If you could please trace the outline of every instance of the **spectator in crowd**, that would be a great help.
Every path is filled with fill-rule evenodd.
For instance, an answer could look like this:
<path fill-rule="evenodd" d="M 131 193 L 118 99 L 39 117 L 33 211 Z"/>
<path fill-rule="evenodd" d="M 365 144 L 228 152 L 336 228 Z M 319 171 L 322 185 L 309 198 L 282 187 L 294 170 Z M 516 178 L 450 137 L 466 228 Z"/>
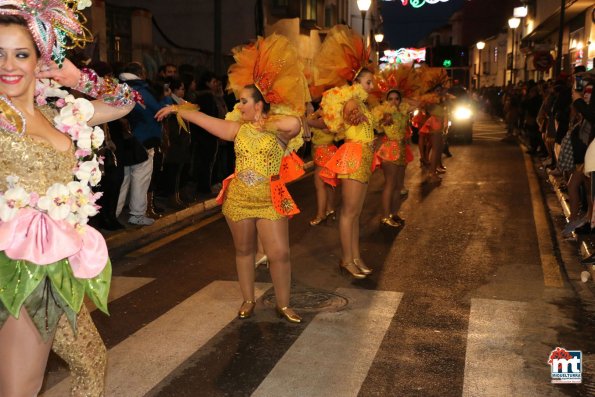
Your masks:
<path fill-rule="evenodd" d="M 545 146 L 540 134 L 539 127 L 537 123 L 537 117 L 542 104 L 542 98 L 539 92 L 539 87 L 534 81 L 530 80 L 527 84 L 526 89 L 526 94 L 521 105 L 524 115 L 524 126 L 529 142 L 529 149 L 526 153 L 533 155 L 546 153 Z"/>
<path fill-rule="evenodd" d="M 165 195 L 168 197 L 168 203 L 171 208 L 177 209 L 181 209 L 187 206 L 180 198 L 180 189 L 183 182 L 182 176 L 190 160 L 190 136 L 189 132 L 179 125 L 175 116 L 169 116 L 164 122 L 167 143 L 164 150 L 165 154 L 164 159 L 163 186 Z M 184 99 L 185 93 L 185 84 L 180 80 L 175 78 L 171 78 L 166 81 L 167 89 L 164 104 L 171 104 L 180 105 L 186 103 Z"/>
<path fill-rule="evenodd" d="M 515 132 L 519 125 L 521 106 L 521 94 L 520 90 L 513 86 L 507 86 L 503 100 L 503 109 L 507 126 L 505 141 L 509 141 L 514 140 Z"/>
<path fill-rule="evenodd" d="M 148 160 L 142 163 L 125 168 L 124 181 L 121 188 L 118 205 L 117 214 L 121 213 L 129 191 L 130 195 L 129 205 L 130 211 L 129 223 L 137 225 L 151 225 L 155 220 L 146 215 L 157 216 L 153 207 L 153 190 L 149 187 L 156 182 L 154 176 L 154 163 L 157 163 L 159 168 L 161 163 L 161 148 L 162 133 L 160 124 L 154 120 L 154 115 L 161 107 L 155 96 L 154 91 L 147 81 L 144 67 L 140 63 L 132 62 L 125 67 L 124 72 L 120 75 L 120 79 L 139 92 L 143 99 L 144 105 L 136 104 L 131 113 L 127 116 L 134 136 L 141 142 L 148 152 Z"/>
<path fill-rule="evenodd" d="M 199 195 L 212 195 L 211 187 L 213 182 L 213 171 L 218 149 L 218 138 L 210 134 L 204 129 L 198 127 L 193 129 L 193 167 L 193 174 L 196 179 L 196 193 Z M 197 103 L 201 111 L 206 114 L 213 117 L 224 119 L 227 112 L 227 108 L 223 99 L 223 93 L 220 81 L 214 73 L 207 71 L 201 77 L 198 84 Z"/>
<path fill-rule="evenodd" d="M 564 236 L 569 236 L 575 229 L 588 223 L 592 224 L 592 196 L 589 197 L 587 213 L 583 216 L 580 213 L 581 195 L 580 197 L 581 187 L 585 192 L 590 190 L 588 177 L 593 170 L 593 156 L 595 149 L 590 150 L 587 170 L 584 166 L 587 160 L 587 150 L 595 136 L 595 131 L 592 127 L 595 123 L 595 104 L 592 100 L 592 93 L 593 85 L 592 81 L 585 72 L 579 69 L 578 73 L 574 75 L 576 80 L 572 94 L 572 106 L 575 116 L 570 130 L 572 147 L 573 154 L 577 168 L 568 183 L 568 189 L 571 213 L 569 221 L 563 232 Z"/>
<path fill-rule="evenodd" d="M 177 77 L 177 69 L 176 65 L 169 63 L 162 65 L 158 68 L 157 80 L 161 82 L 163 82 L 168 79 L 171 78 Z"/>

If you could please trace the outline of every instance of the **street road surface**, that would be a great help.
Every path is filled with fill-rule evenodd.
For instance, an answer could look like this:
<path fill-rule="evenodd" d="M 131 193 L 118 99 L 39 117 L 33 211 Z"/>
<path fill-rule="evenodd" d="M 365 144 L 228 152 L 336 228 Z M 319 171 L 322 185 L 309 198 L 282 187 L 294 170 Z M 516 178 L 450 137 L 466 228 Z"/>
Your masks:
<path fill-rule="evenodd" d="M 504 135 L 503 125 L 487 120 L 476 122 L 473 145 L 452 147 L 453 157 L 444 161 L 448 171 L 441 186 L 423 185 L 417 161 L 409 165 L 407 184 L 410 192 L 400 214 L 407 220 L 404 229 L 395 231 L 380 225 L 380 193 L 384 176 L 378 171 L 371 181 L 362 219 L 363 258 L 375 271 L 367 280 L 355 281 L 338 272 L 340 250 L 336 221 L 312 228 L 308 223 L 315 213 L 312 175 L 289 187 L 302 212 L 290 221 L 291 252 L 294 285 L 292 303 L 306 320 L 297 326 L 275 317 L 270 278 L 264 266 L 257 271 L 257 309 L 254 317 L 243 321 L 235 318 L 242 299 L 237 285 L 231 236 L 219 213 L 205 226 L 159 248 L 141 250 L 114 261 L 114 276 L 110 318 L 96 311 L 92 315 L 109 351 L 106 397 L 153 396 L 276 396 L 340 396 L 595 396 L 594 313 L 588 302 L 581 301 L 555 257 L 542 199 L 520 147 L 499 142 Z M 582 384 L 551 384 L 549 353 L 557 347 L 582 351 Z M 67 396 L 69 377 L 64 364 L 52 356 L 43 396 Z"/>

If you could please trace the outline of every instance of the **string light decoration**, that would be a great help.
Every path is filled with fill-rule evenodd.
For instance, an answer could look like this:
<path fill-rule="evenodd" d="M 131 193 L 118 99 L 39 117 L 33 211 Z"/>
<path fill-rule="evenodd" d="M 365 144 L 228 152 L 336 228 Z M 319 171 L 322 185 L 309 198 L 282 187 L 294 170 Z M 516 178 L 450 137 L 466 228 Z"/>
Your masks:
<path fill-rule="evenodd" d="M 440 2 L 447 2 L 450 0 L 401 0 L 402 5 L 405 6 L 410 5 L 415 8 L 419 8 L 425 5 L 426 4 L 436 4 Z"/>

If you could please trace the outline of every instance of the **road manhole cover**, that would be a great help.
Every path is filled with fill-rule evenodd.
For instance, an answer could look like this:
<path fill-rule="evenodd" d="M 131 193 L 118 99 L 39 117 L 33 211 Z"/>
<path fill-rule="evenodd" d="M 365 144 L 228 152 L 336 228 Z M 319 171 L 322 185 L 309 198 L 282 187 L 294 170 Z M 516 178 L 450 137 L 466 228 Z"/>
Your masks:
<path fill-rule="evenodd" d="M 348 303 L 348 299 L 345 297 L 336 293 L 318 289 L 306 288 L 292 291 L 290 302 L 290 306 L 300 311 L 311 312 L 333 312 L 342 310 Z M 266 293 L 263 299 L 264 304 L 271 307 L 276 307 L 276 301 L 273 291 Z"/>

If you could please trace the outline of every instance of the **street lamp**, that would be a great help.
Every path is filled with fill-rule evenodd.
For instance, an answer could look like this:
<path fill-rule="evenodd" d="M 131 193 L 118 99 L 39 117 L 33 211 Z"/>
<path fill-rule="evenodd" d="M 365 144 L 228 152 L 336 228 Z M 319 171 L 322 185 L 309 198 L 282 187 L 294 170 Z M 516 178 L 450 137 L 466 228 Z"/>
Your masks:
<path fill-rule="evenodd" d="M 357 0 L 357 4 L 361 14 L 362 20 L 362 36 L 365 36 L 365 16 L 371 5 L 371 0 Z"/>
<path fill-rule="evenodd" d="M 515 82 L 515 55 L 514 55 L 516 43 L 516 30 L 519 26 L 521 21 L 520 18 L 513 17 L 508 20 L 508 23 L 509 27 L 512 31 L 513 38 L 512 43 L 512 56 L 511 73 L 511 77 L 510 81 L 513 85 Z"/>
<path fill-rule="evenodd" d="M 477 85 L 478 91 L 481 87 L 480 82 L 481 75 L 482 55 L 482 51 L 485 47 L 485 42 L 481 41 L 475 43 L 479 53 L 478 72 Z"/>
<path fill-rule="evenodd" d="M 382 33 L 376 33 L 374 36 L 375 40 L 377 43 L 381 43 L 382 42 L 384 38 L 384 34 Z"/>

